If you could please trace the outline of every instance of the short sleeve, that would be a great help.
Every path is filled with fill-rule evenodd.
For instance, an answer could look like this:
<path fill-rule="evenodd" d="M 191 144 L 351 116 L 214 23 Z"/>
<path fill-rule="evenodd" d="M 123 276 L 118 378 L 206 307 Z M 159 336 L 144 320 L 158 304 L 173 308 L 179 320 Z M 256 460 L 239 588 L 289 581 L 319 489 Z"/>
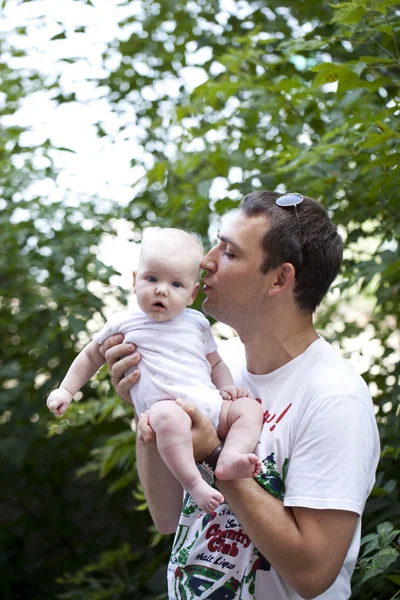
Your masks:
<path fill-rule="evenodd" d="M 211 353 L 216 351 L 218 347 L 216 342 L 213 336 L 211 328 L 208 321 L 204 316 L 204 320 L 202 323 L 202 327 L 204 338 L 205 348 L 205 352 L 206 356 Z"/>
<path fill-rule="evenodd" d="M 324 398 L 315 405 L 312 410 L 306 411 L 296 431 L 288 466 L 285 488 L 284 505 L 321 509 L 334 509 L 351 511 L 361 515 L 367 498 L 374 484 L 376 467 L 379 459 L 379 437 L 372 409 L 367 408 L 362 400 L 355 396 L 336 395 Z"/>
<path fill-rule="evenodd" d="M 95 335 L 94 340 L 100 345 L 109 337 L 120 332 L 121 330 L 121 325 L 125 322 L 126 316 L 126 311 L 114 314 L 106 323 L 102 329 Z"/>

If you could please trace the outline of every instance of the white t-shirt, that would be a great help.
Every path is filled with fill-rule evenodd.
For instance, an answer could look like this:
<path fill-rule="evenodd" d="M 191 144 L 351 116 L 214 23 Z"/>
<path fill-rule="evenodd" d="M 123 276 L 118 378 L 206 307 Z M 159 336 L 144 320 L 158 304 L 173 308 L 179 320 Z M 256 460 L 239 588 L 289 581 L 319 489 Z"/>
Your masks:
<path fill-rule="evenodd" d="M 247 371 L 244 348 L 238 338 L 233 338 L 221 346 L 220 353 L 232 372 L 236 385 L 246 386 L 254 397 L 261 399 L 264 410 L 264 424 L 256 452 L 263 462 L 264 471 L 256 480 L 270 494 L 283 500 L 285 506 L 349 510 L 361 515 L 367 498 L 373 486 L 379 455 L 379 440 L 372 402 L 367 386 L 361 377 L 320 337 L 305 352 L 274 372 L 264 375 L 252 375 Z M 184 598 L 238 600 L 300 600 L 300 596 L 284 581 L 252 544 L 227 504 L 222 504 L 211 516 L 201 512 L 186 493 L 168 570 L 169 600 L 176 600 Z M 347 600 L 350 595 L 350 580 L 359 551 L 361 523 L 359 518 L 355 533 L 341 571 L 333 585 L 318 598 L 322 600 Z"/>
<path fill-rule="evenodd" d="M 124 311 L 113 315 L 100 332 L 96 335 L 95 340 L 100 344 L 111 335 L 118 333 L 124 333 L 124 341 L 136 344 L 141 357 L 140 366 L 141 376 L 139 380 L 130 390 L 130 395 L 138 416 L 157 401 L 164 400 L 174 400 L 179 397 L 195 403 L 217 428 L 222 402 L 222 397 L 210 378 L 211 366 L 206 356 L 217 349 L 208 321 L 201 312 L 186 308 L 183 313 L 171 320 L 157 323 L 140 310 L 134 312 Z"/>

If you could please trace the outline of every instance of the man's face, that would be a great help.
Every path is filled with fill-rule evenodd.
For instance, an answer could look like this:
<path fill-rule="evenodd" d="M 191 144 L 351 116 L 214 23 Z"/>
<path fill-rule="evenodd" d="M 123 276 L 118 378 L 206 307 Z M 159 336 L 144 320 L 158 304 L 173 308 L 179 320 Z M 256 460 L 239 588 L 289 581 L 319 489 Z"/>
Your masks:
<path fill-rule="evenodd" d="M 260 268 L 263 261 L 263 253 L 261 245 L 262 238 L 268 226 L 268 221 L 264 216 L 248 217 L 239 210 L 226 218 L 220 230 L 218 242 L 203 259 L 202 268 L 209 271 L 204 280 L 204 291 L 207 297 L 203 304 L 204 312 L 221 321 L 230 325 L 239 331 L 248 321 L 258 317 L 261 305 L 265 297 L 269 279 L 268 274 L 261 273 Z"/>

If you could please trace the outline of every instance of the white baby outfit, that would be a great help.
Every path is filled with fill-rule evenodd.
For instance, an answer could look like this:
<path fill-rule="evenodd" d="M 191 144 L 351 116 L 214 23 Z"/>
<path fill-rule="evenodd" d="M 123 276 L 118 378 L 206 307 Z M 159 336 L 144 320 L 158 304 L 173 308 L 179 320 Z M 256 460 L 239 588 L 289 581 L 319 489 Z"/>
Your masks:
<path fill-rule="evenodd" d="M 211 366 L 206 356 L 217 349 L 208 321 L 200 312 L 186 308 L 183 313 L 170 321 L 156 322 L 139 309 L 135 312 L 125 311 L 113 315 L 100 332 L 96 335 L 95 340 L 100 344 L 111 335 L 123 332 L 125 343 L 131 342 L 137 345 L 137 349 L 141 356 L 140 366 L 141 376 L 138 382 L 131 388 L 130 393 L 137 415 L 148 409 L 156 402 L 162 400 L 174 400 L 179 397 L 195 403 L 217 428 L 223 399 L 211 380 Z"/>

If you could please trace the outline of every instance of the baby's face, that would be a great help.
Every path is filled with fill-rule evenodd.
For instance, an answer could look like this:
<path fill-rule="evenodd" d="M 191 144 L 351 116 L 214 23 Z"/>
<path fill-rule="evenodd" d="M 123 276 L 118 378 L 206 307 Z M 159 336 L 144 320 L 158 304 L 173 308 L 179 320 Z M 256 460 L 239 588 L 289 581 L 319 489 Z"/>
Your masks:
<path fill-rule="evenodd" d="M 178 316 L 188 305 L 192 304 L 199 286 L 197 282 L 198 268 L 193 268 L 193 261 L 188 261 L 178 253 L 165 251 L 154 251 L 150 248 L 143 254 L 135 280 L 134 289 L 140 309 L 152 319 L 159 322 L 168 321 Z"/>

